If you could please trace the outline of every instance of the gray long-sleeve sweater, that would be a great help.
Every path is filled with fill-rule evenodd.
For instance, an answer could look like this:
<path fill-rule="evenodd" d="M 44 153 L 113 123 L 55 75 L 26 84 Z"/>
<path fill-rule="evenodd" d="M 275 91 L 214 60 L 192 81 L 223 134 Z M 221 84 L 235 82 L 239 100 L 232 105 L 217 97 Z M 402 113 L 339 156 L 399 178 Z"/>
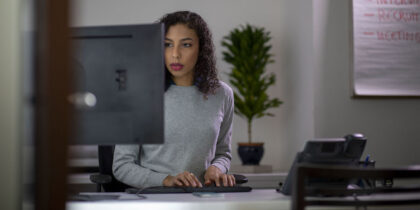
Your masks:
<path fill-rule="evenodd" d="M 174 176 L 184 171 L 188 171 L 194 173 L 202 183 L 206 169 L 211 165 L 218 167 L 224 174 L 229 170 L 231 158 L 231 144 L 232 122 L 234 108 L 233 103 L 233 93 L 231 88 L 224 82 L 220 81 L 221 86 L 216 91 L 215 95 L 209 93 L 207 101 L 195 86 L 181 86 L 171 85 L 164 95 L 165 102 L 164 106 L 165 130 L 165 143 L 161 145 L 142 145 L 139 149 L 139 145 L 116 145 L 114 153 L 113 172 L 115 177 L 122 182 L 128 185 L 140 188 L 152 186 L 161 186 L 164 178 L 169 175 Z"/>

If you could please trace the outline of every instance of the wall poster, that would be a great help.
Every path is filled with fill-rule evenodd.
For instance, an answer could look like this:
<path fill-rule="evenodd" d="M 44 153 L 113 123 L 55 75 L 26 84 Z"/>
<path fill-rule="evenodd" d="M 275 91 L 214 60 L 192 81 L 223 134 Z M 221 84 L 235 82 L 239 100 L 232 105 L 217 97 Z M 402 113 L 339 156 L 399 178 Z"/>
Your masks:
<path fill-rule="evenodd" d="M 353 89 L 354 96 L 420 96 L 420 0 L 353 0 Z"/>

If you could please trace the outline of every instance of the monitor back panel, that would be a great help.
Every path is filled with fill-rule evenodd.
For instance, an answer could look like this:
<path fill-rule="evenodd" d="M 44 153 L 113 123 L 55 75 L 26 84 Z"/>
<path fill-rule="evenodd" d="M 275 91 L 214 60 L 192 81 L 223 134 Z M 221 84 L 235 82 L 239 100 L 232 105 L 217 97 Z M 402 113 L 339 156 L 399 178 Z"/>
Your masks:
<path fill-rule="evenodd" d="M 77 93 L 92 93 L 96 98 L 97 102 L 95 106 L 90 108 L 77 108 L 75 144 L 138 144 L 163 143 L 164 134 L 163 121 L 164 70 L 163 45 L 164 30 L 162 25 L 158 24 L 144 25 L 108 26 L 73 28 L 72 42 L 74 49 L 72 60 L 76 83 L 75 87 Z"/>

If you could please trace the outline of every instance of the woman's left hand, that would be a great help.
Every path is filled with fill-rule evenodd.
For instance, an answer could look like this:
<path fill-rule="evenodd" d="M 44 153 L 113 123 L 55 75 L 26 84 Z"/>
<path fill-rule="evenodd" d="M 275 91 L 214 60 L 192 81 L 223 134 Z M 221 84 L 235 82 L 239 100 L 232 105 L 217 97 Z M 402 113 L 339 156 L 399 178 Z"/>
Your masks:
<path fill-rule="evenodd" d="M 222 173 L 220 169 L 215 166 L 211 165 L 207 170 L 204 176 L 205 181 L 204 184 L 208 186 L 209 185 L 213 182 L 214 182 L 217 187 L 220 187 L 222 182 L 223 186 L 233 186 L 236 184 L 234 176 L 232 175 Z"/>

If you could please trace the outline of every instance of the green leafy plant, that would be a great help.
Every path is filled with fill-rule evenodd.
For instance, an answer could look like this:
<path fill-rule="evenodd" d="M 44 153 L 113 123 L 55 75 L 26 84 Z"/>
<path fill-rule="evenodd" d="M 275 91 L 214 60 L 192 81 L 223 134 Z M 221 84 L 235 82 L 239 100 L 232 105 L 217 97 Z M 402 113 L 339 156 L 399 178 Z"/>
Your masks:
<path fill-rule="evenodd" d="M 234 89 L 235 114 L 246 119 L 248 123 L 248 142 L 252 143 L 252 120 L 266 116 L 275 116 L 271 113 L 267 112 L 268 109 L 277 107 L 284 102 L 276 98 L 270 99 L 267 93 L 267 89 L 271 86 L 275 84 L 275 75 L 266 73 L 266 65 L 275 61 L 271 59 L 273 55 L 269 53 L 271 47 L 268 43 L 271 38 L 269 32 L 266 32 L 264 28 L 259 28 L 248 24 L 245 26 L 241 26 L 231 31 L 229 35 L 225 36 L 222 41 L 222 45 L 228 49 L 222 53 L 224 60 L 232 65 L 232 70 L 229 74 L 229 80 Z"/>

